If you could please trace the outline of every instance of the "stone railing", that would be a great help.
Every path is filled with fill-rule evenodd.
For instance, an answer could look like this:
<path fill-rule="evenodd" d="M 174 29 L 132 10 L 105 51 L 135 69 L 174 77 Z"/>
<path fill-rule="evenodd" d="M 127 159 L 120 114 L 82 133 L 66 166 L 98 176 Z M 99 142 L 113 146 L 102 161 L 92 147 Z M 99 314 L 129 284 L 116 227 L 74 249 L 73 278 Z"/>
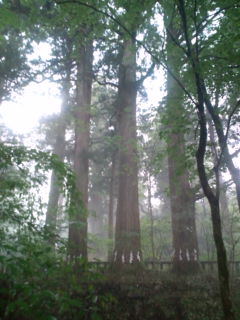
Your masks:
<path fill-rule="evenodd" d="M 172 261 L 144 261 L 143 264 L 147 270 L 164 271 L 170 270 L 172 266 Z M 104 261 L 95 261 L 93 262 L 89 262 L 89 265 L 91 269 L 99 271 L 104 271 L 102 272 L 109 270 L 111 267 L 111 263 Z M 217 271 L 217 261 L 199 261 L 202 270 L 208 272 L 212 272 Z M 228 261 L 229 267 L 230 272 L 239 274 L 240 272 L 240 261 Z"/>

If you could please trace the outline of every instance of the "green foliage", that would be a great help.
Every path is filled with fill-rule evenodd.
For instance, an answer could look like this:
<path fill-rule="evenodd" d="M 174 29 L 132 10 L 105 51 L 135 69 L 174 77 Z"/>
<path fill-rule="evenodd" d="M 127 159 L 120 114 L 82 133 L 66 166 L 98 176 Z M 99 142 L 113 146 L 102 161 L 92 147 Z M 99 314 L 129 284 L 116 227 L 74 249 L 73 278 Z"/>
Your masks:
<path fill-rule="evenodd" d="M 46 240 L 49 235 L 43 230 L 33 231 L 25 230 L 25 235 L 21 229 L 21 233 L 10 242 L 2 248 L 7 249 L 7 254 L 1 256 L 1 271 L 0 281 L 1 285 L 0 294 L 1 299 L 0 310 L 1 318 L 6 319 L 81 319 L 102 319 L 101 313 L 102 309 L 106 309 L 107 299 L 106 295 L 99 295 L 94 286 L 90 283 L 99 280 L 99 275 L 89 269 L 83 261 L 78 264 L 78 270 L 85 270 L 80 277 L 74 268 L 69 264 L 65 260 L 66 249 L 64 243 L 58 243 L 58 250 L 54 252 L 50 246 L 46 244 Z"/>
<path fill-rule="evenodd" d="M 34 34 L 34 28 L 37 23 L 36 15 L 28 8 L 29 3 L 27 1 L 26 5 L 20 5 L 20 1 L 7 1 L 3 0 L 0 4 L 0 79 L 1 83 L 0 92 L 0 102 L 12 98 L 12 95 L 18 92 L 32 80 L 32 71 L 28 59 L 28 55 L 33 52 L 32 45 L 32 39 L 37 40 L 36 32 Z"/>
<path fill-rule="evenodd" d="M 101 279 L 98 273 L 92 271 L 83 260 L 73 265 L 67 262 L 67 247 L 65 242 L 57 237 L 55 248 L 49 244 L 52 237 L 52 231 L 42 225 L 41 218 L 44 212 L 44 206 L 37 195 L 47 178 L 47 171 L 54 168 L 65 191 L 66 195 L 73 192 L 74 186 L 74 177 L 72 171 L 54 155 L 21 146 L 16 146 L 0 144 L 0 156 L 1 160 L 0 171 L 1 175 L 0 210 L 0 244 L 0 267 L 1 271 L 0 280 L 0 315 L 1 319 L 91 319 L 103 319 L 101 314 L 107 307 L 108 297 L 97 293 L 91 282 Z"/>
<path fill-rule="evenodd" d="M 74 175 L 69 167 L 59 160 L 58 156 L 33 149 L 29 149 L 23 146 L 7 145 L 3 143 L 0 143 L 0 154 L 1 162 L 0 167 L 1 179 L 3 196 L 9 192 L 18 191 L 22 194 L 27 194 L 28 190 L 32 188 L 37 188 L 45 183 L 47 178 L 47 170 L 55 169 L 65 189 L 69 191 L 73 185 Z"/>
<path fill-rule="evenodd" d="M 168 261 L 172 258 L 172 235 L 170 213 L 169 215 L 161 216 L 160 217 L 154 216 L 153 236 L 154 238 L 155 250 L 154 254 L 156 259 L 159 261 L 163 260 Z M 142 249 L 143 255 L 146 260 L 152 260 L 152 251 L 150 233 L 151 235 L 151 222 L 148 216 L 141 219 L 141 233 Z"/>

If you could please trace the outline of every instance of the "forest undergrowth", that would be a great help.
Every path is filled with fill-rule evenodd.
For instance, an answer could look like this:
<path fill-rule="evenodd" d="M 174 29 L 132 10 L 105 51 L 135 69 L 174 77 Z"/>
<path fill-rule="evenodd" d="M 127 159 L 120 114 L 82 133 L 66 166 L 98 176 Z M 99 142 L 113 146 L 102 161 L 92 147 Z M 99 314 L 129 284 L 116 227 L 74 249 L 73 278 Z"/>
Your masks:
<path fill-rule="evenodd" d="M 108 271 L 104 274 L 92 269 L 82 261 L 77 268 L 47 253 L 42 254 L 36 250 L 31 257 L 23 262 L 20 257 L 13 259 L 6 270 L 1 270 L 0 283 L 0 319 L 5 320 L 89 320 L 126 320 L 130 319 L 143 320 L 222 320 L 222 315 L 218 283 L 216 274 L 200 273 L 194 276 L 178 276 L 169 271 L 162 272 L 131 269 L 121 272 L 114 270 Z M 234 304 L 237 320 L 240 316 L 239 302 L 240 302 L 239 278 L 235 277 L 231 283 L 235 283 L 232 288 Z"/>

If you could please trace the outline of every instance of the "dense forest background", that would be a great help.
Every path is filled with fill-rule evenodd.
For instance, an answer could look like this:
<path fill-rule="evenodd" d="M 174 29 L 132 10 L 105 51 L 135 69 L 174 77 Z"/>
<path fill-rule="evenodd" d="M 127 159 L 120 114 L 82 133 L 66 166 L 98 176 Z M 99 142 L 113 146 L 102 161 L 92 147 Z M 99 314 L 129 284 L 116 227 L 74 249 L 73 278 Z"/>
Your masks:
<path fill-rule="evenodd" d="M 13 100 L 17 101 L 26 88 L 33 83 L 48 91 L 54 83 L 61 98 L 61 111 L 43 118 L 31 136 L 36 141 L 29 143 L 29 137 L 19 136 L 0 123 L 0 270 L 0 319 L 183 319 L 238 319 L 240 293 L 237 288 L 240 265 L 240 168 L 239 164 L 240 102 L 240 5 L 238 0 L 161 0 L 94 0 L 1 0 L 0 5 L 0 104 Z M 32 108 L 36 108 L 37 102 L 32 100 Z M 48 48 L 48 54 L 38 50 Z"/>

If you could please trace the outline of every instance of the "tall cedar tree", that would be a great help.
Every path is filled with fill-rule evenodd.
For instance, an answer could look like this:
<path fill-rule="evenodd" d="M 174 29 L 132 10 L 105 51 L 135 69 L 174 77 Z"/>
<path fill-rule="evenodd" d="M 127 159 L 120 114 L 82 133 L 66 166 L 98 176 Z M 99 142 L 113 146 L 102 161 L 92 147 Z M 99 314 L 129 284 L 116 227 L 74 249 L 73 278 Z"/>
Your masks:
<path fill-rule="evenodd" d="M 129 263 L 135 263 L 141 261 L 140 232 L 139 210 L 138 203 L 138 177 L 137 154 L 136 127 L 136 99 L 137 93 L 136 70 L 136 46 L 134 37 L 126 35 L 122 45 L 122 52 L 119 73 L 119 78 L 117 104 L 118 121 L 119 149 L 118 153 L 119 157 L 119 182 L 118 201 L 116 221 L 115 246 L 114 253 L 114 262 L 118 264 Z"/>
<path fill-rule="evenodd" d="M 122 35 L 122 46 L 121 59 L 119 67 L 118 92 L 116 105 L 117 111 L 117 124 L 119 139 L 119 147 L 118 151 L 119 163 L 119 173 L 118 200 L 116 218 L 115 244 L 113 261 L 119 265 L 124 264 L 134 264 L 140 262 L 142 258 L 140 238 L 139 200 L 138 195 L 138 167 L 136 121 L 136 100 L 138 87 L 136 77 L 137 64 L 136 61 L 136 34 L 140 24 L 141 10 L 139 10 L 139 5 L 134 5 L 134 3 L 128 3 L 123 7 L 126 11 L 125 18 L 125 23 L 130 31 L 130 33 L 124 32 Z"/>
<path fill-rule="evenodd" d="M 195 197 L 189 182 L 189 176 L 185 152 L 186 152 L 184 132 L 184 120 L 183 94 L 182 90 L 168 71 L 167 76 L 167 97 L 166 108 L 168 123 L 168 135 L 167 139 L 168 157 L 168 172 L 169 180 L 170 198 L 172 221 L 173 245 L 174 250 L 173 265 L 173 271 L 181 273 L 189 273 L 199 271 L 198 257 L 199 257 L 197 236 L 195 218 Z M 168 65 L 174 73 L 179 75 L 181 68 L 182 60 L 178 48 L 171 44 L 171 39 L 169 34 L 173 35 L 177 38 L 180 33 L 174 25 L 174 20 L 171 16 L 170 24 L 165 21 L 168 30 L 167 43 L 167 61 Z"/>
<path fill-rule="evenodd" d="M 172 220 L 173 244 L 174 251 L 173 264 L 173 271 L 181 273 L 189 273 L 198 271 L 199 267 L 198 261 L 199 255 L 195 219 L 195 200 L 194 193 L 190 186 L 188 170 L 186 164 L 185 147 L 184 134 L 179 125 L 179 121 L 184 121 L 182 115 L 183 109 L 181 104 L 183 103 L 182 94 L 181 90 L 172 77 L 168 73 L 167 86 L 168 91 L 167 102 L 167 110 L 169 118 L 167 145 L 168 151 L 168 169 L 170 197 Z"/>
<path fill-rule="evenodd" d="M 92 81 L 93 46 L 92 40 L 87 39 L 88 30 L 81 28 L 81 32 L 87 37 L 79 49 L 79 54 L 77 64 L 76 102 L 76 107 L 74 111 L 75 129 L 74 167 L 74 171 L 76 176 L 76 189 L 78 196 L 73 198 L 74 205 L 74 209 L 70 215 L 69 222 L 69 250 L 70 258 L 73 259 L 80 257 L 87 259 L 87 220 L 88 198 L 89 165 L 89 151 L 90 129 L 90 107 L 91 103 Z"/>

